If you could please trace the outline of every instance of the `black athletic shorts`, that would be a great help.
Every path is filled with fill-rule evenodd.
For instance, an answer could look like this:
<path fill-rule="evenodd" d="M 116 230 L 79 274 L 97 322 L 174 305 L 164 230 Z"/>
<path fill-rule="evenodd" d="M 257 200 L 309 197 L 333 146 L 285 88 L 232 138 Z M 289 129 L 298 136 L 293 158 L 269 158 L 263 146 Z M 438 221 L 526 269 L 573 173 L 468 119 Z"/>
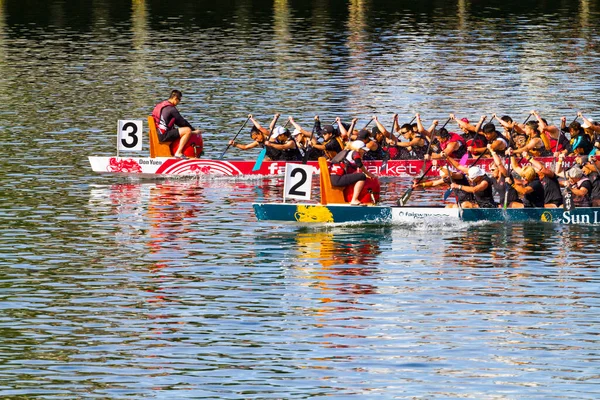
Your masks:
<path fill-rule="evenodd" d="M 353 173 L 351 174 L 339 175 L 335 174 L 331 174 L 331 182 L 332 186 L 341 187 L 345 187 L 353 184 L 357 182 L 366 180 L 366 175 L 363 173 Z"/>
<path fill-rule="evenodd" d="M 175 140 L 180 138 L 179 130 L 178 128 L 174 128 L 169 130 L 163 134 L 159 133 L 158 136 L 159 142 L 171 142 Z"/>

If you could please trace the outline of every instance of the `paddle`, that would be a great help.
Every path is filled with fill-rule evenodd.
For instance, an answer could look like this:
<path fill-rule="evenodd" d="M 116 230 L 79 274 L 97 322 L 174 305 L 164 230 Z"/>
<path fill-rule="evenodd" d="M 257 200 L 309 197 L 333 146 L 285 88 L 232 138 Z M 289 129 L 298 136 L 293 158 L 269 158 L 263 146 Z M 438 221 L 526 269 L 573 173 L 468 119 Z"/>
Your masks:
<path fill-rule="evenodd" d="M 459 164 L 460 165 L 464 166 L 466 163 L 468 159 L 468 155 L 466 152 L 461 158 Z M 444 194 L 443 199 L 445 202 L 451 193 L 452 193 L 453 189 L 449 188 L 448 188 Z"/>
<path fill-rule="evenodd" d="M 397 201 L 397 205 L 402 207 L 407 203 L 411 196 L 413 189 L 412 185 Z M 433 166 L 433 164 L 430 164 L 430 165 L 420 178 L 414 184 L 414 185 L 418 185 L 424 178 L 429 171 Z"/>
<path fill-rule="evenodd" d="M 412 124 L 416 118 L 416 116 L 414 116 L 408 124 L 409 125 L 413 126 L 412 125 Z M 399 134 L 395 137 L 398 139 L 400 138 L 401 134 L 402 133 L 397 133 Z M 392 129 L 393 131 L 393 128 Z"/>
<path fill-rule="evenodd" d="M 571 189 L 570 184 L 565 188 L 565 192 L 563 196 L 563 208 L 568 211 L 571 211 L 575 209 L 575 206 L 572 199 L 572 193 Z M 563 173 L 564 179 L 568 182 L 569 182 L 566 174 L 566 169 L 563 169 Z"/>
<path fill-rule="evenodd" d="M 388 146 L 388 150 L 382 149 L 384 153 L 382 159 L 382 163 L 380 171 L 384 170 L 385 169 L 387 173 L 387 168 L 388 160 L 390 159 L 389 148 L 389 144 Z M 393 137 L 394 122 L 396 121 L 395 119 L 392 123 L 391 134 Z"/>
<path fill-rule="evenodd" d="M 304 153 L 302 162 L 303 164 L 307 164 L 309 156 L 309 154 L 312 150 L 312 142 L 317 124 L 317 119 L 315 118 L 308 145 L 305 149 L 305 153 Z"/>
<path fill-rule="evenodd" d="M 263 148 L 259 154 L 255 163 L 252 170 L 253 172 L 256 171 L 260 170 L 261 167 L 265 157 L 266 156 L 267 148 L 266 144 L 265 143 Z M 279 118 L 279 114 L 276 116 L 274 121 L 270 127 L 268 135 L 266 140 L 269 140 L 271 133 L 272 129 L 275 127 L 276 123 Z"/>
<path fill-rule="evenodd" d="M 508 196 L 508 192 L 509 190 L 506 181 L 504 182 L 505 188 L 505 192 L 504 196 L 503 209 L 506 210 L 507 208 Z M 509 156 L 509 158 L 507 168 L 507 177 L 510 177 L 511 175 L 511 161 Z"/>
<path fill-rule="evenodd" d="M 429 151 L 431 147 L 432 142 L 434 141 L 436 129 L 434 128 L 429 142 L 428 145 L 425 155 L 429 154 Z M 448 118 L 448 119 L 444 124 L 438 131 L 444 128 L 448 124 L 451 119 L 452 118 Z M 426 160 L 423 160 L 423 164 L 421 170 L 422 174 L 425 169 Z"/>
<path fill-rule="evenodd" d="M 240 129 L 235 135 L 232 140 L 233 141 L 234 141 L 243 129 L 249 120 L 251 116 L 249 115 L 247 119 L 244 123 Z M 228 145 L 224 151 L 219 158 L 219 159 L 223 159 L 223 158 L 225 154 L 228 150 L 230 148 L 231 144 L 228 144 Z"/>
<path fill-rule="evenodd" d="M 366 129 L 371 123 L 373 120 L 373 119 L 372 117 L 362 129 Z"/>
<path fill-rule="evenodd" d="M 561 136 L 564 135 L 562 131 L 560 128 L 558 136 L 557 141 L 553 155 L 552 169 L 553 171 L 555 170 L 556 162 L 556 154 L 558 151 L 558 147 L 560 143 Z M 573 120 L 571 124 L 577 121 L 578 117 L 577 115 L 574 120 Z"/>

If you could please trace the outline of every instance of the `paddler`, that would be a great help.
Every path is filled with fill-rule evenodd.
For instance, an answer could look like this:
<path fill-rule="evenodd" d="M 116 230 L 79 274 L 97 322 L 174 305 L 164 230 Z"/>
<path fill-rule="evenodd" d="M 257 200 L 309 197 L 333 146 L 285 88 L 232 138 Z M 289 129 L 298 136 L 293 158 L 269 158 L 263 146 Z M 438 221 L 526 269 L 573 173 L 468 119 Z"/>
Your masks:
<path fill-rule="evenodd" d="M 514 124 L 514 128 L 516 132 L 526 134 L 528 138 L 527 143 L 522 147 L 520 147 L 514 150 L 514 153 L 519 154 L 526 152 L 534 156 L 538 157 L 548 153 L 546 150 L 545 145 L 540 136 L 539 127 L 538 122 L 534 121 L 528 121 L 523 127 L 519 124 Z"/>
<path fill-rule="evenodd" d="M 522 154 L 523 159 L 529 162 L 536 172 L 541 183 L 544 188 L 544 208 L 555 208 L 560 207 L 563 203 L 563 198 L 557 173 L 546 167 L 540 162 L 530 156 L 526 152 Z M 511 153 L 510 160 L 511 164 L 515 172 L 520 175 L 523 169 L 520 166 L 515 157 Z M 559 164 L 562 165 L 562 155 Z"/>
<path fill-rule="evenodd" d="M 467 151 L 466 141 L 459 135 L 452 132 L 448 132 L 445 128 L 441 128 L 437 137 L 439 141 L 441 149 L 440 153 L 434 153 L 425 156 L 425 160 L 432 159 L 456 158 L 460 159 Z"/>
<path fill-rule="evenodd" d="M 499 205 L 495 201 L 493 195 L 493 182 L 491 178 L 486 175 L 484 170 L 477 166 L 466 167 L 461 165 L 455 160 L 450 157 L 446 157 L 446 161 L 451 165 L 461 171 L 467 174 L 467 178 L 469 182 L 469 186 L 462 185 L 458 183 L 452 183 L 450 187 L 454 189 L 462 190 L 468 193 L 472 193 L 475 201 L 465 201 L 460 205 L 464 208 L 495 208 Z"/>
<path fill-rule="evenodd" d="M 567 171 L 568 180 L 563 181 L 563 185 L 571 190 L 573 197 L 573 204 L 577 207 L 592 207 L 592 201 L 591 197 L 593 186 L 592 188 L 592 183 L 588 177 L 584 175 L 582 169 L 577 166 L 574 166 Z"/>
<path fill-rule="evenodd" d="M 302 156 L 299 150 L 296 142 L 293 138 L 289 130 L 283 127 L 279 126 L 274 128 L 273 132 L 269 140 L 264 143 L 267 148 L 267 152 L 273 149 L 279 153 L 277 159 L 288 161 L 298 161 L 302 160 Z"/>
<path fill-rule="evenodd" d="M 172 90 L 169 99 L 161 102 L 154 107 L 152 114 L 153 118 L 158 130 L 158 136 L 159 142 L 171 142 L 180 139 L 179 145 L 174 155 L 176 158 L 187 159 L 183 152 L 184 147 L 189 140 L 192 134 L 199 134 L 202 132 L 198 129 L 194 129 L 190 123 L 184 118 L 180 114 L 176 107 L 181 102 L 182 92 L 178 90 Z"/>
<path fill-rule="evenodd" d="M 344 187 L 354 184 L 353 194 L 350 205 L 360 205 L 359 197 L 361 192 L 365 185 L 367 178 L 375 179 L 376 175 L 369 172 L 363 163 L 363 156 L 366 150 L 365 142 L 358 140 L 348 143 L 346 151 L 338 156 L 344 155 L 343 159 L 338 162 L 332 161 L 331 170 L 331 186 Z"/>
<path fill-rule="evenodd" d="M 434 179 L 419 183 L 417 183 L 417 178 L 413 182 L 413 189 L 419 188 L 435 187 L 443 185 L 450 186 L 452 182 L 465 187 L 469 185 L 469 182 L 463 173 L 450 166 L 440 168 L 439 173 L 439 179 Z M 473 195 L 462 190 L 458 189 L 453 189 L 453 191 L 457 200 L 460 204 L 473 201 Z M 458 204 L 454 203 L 452 204 L 447 204 L 445 208 L 456 208 Z M 433 160 L 434 165 L 437 165 L 437 160 Z"/>
<path fill-rule="evenodd" d="M 238 143 L 233 140 L 229 140 L 229 145 L 242 150 L 249 150 L 258 147 L 262 148 L 267 147 L 267 152 L 264 160 L 275 160 L 279 158 L 281 154 L 280 151 L 272 147 L 268 147 L 264 144 L 270 139 L 269 133 L 275 129 L 275 125 L 280 115 L 281 114 L 276 114 L 270 124 L 269 129 L 264 128 L 251 114 L 248 117 L 253 124 L 250 134 L 252 141 L 251 143 L 245 144 Z"/>
<path fill-rule="evenodd" d="M 332 125 L 324 125 L 322 129 L 319 130 L 319 134 L 323 139 L 323 143 L 319 144 L 316 137 L 313 137 L 312 144 L 312 148 L 323 151 L 327 159 L 330 160 L 338 153 L 342 151 L 345 147 L 343 142 L 339 135 L 336 134 L 336 131 Z"/>

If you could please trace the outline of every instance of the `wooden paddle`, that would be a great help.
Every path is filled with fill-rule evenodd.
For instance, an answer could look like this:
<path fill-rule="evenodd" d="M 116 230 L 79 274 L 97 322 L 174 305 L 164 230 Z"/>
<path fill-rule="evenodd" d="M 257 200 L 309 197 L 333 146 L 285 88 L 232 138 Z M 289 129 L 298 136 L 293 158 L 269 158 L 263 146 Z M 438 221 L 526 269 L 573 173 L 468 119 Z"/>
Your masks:
<path fill-rule="evenodd" d="M 266 155 L 267 149 L 266 143 L 265 143 L 263 148 L 259 154 L 255 163 L 252 170 L 253 172 L 256 171 L 260 170 L 261 167 L 263 162 Z M 269 141 L 272 130 L 275 126 L 279 117 L 279 113 L 270 127 L 266 140 Z"/>
<path fill-rule="evenodd" d="M 412 184 L 411 186 L 397 201 L 397 205 L 402 207 L 407 203 L 411 196 L 413 189 Z M 418 180 L 414 184 L 414 185 L 418 185 L 424 178 L 429 171 L 433 166 L 433 164 L 430 164 L 430 165 L 427 169 Z"/>
<path fill-rule="evenodd" d="M 247 119 L 244 123 L 240 129 L 235 135 L 232 140 L 233 141 L 234 141 L 243 129 L 249 120 L 251 116 L 249 115 Z M 223 158 L 225 154 L 228 150 L 230 148 L 231 144 L 228 144 L 228 145 L 224 151 L 219 158 L 219 159 L 223 159 Z"/>

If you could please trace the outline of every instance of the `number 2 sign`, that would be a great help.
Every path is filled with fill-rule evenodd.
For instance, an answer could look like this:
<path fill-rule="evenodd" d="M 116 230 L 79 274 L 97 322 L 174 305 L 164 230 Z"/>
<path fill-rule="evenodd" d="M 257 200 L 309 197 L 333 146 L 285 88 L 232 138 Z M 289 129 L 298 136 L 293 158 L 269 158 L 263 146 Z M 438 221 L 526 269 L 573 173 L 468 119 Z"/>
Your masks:
<path fill-rule="evenodd" d="M 143 126 L 141 120 L 118 120 L 118 143 L 117 150 L 134 151 L 142 151 L 142 134 Z"/>
<path fill-rule="evenodd" d="M 286 198 L 305 200 L 310 200 L 311 196 L 312 182 L 313 167 L 308 165 L 287 163 L 285 168 L 284 189 L 284 202 Z"/>

